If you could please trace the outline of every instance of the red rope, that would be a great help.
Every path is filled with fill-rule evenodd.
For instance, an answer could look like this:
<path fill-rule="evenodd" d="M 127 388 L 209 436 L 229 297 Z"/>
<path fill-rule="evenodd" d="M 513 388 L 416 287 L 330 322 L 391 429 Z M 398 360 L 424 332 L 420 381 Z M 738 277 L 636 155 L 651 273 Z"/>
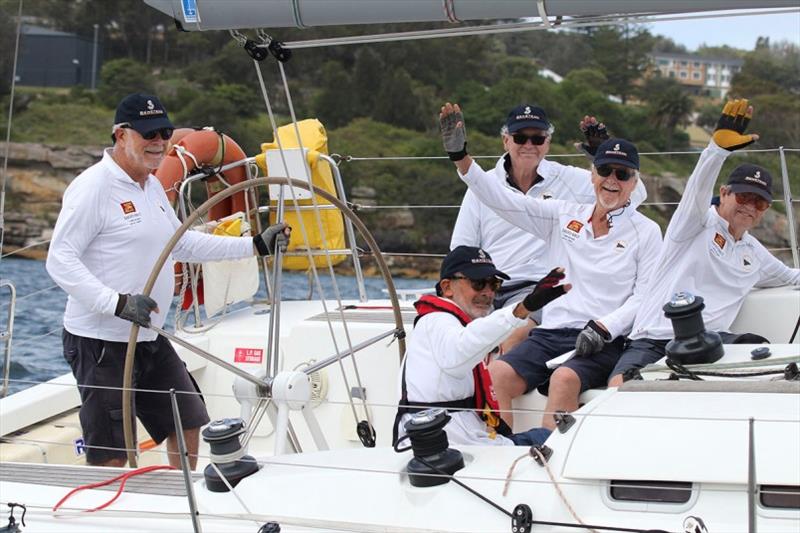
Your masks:
<path fill-rule="evenodd" d="M 124 489 L 125 484 L 128 479 L 134 476 L 157 470 L 175 470 L 175 467 L 168 465 L 151 465 L 126 472 L 108 480 L 85 485 L 74 488 L 67 494 L 52 508 L 53 513 L 68 499 L 74 494 L 82 490 L 96 488 L 112 484 L 117 481 L 121 481 L 118 489 L 115 495 L 109 500 L 103 504 L 92 509 L 87 509 L 83 512 L 93 512 L 104 509 L 109 506 L 120 496 Z"/>

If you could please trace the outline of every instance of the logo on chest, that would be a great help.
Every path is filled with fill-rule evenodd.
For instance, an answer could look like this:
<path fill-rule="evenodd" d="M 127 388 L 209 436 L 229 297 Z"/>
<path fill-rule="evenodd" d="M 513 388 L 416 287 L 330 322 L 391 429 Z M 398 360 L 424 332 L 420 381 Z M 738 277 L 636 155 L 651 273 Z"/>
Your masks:
<path fill-rule="evenodd" d="M 562 239 L 566 241 L 571 243 L 578 239 L 581 231 L 584 225 L 583 223 L 577 220 L 572 220 L 562 229 L 561 234 Z"/>
<path fill-rule="evenodd" d="M 724 255 L 724 251 L 727 241 L 725 237 L 721 234 L 718 231 L 713 238 L 712 242 L 710 245 L 710 249 L 713 254 L 718 257 L 722 257 Z"/>
<path fill-rule="evenodd" d="M 742 266 L 745 271 L 750 272 L 753 268 L 753 260 L 752 256 L 748 254 L 744 254 L 742 257 Z"/>
<path fill-rule="evenodd" d="M 141 214 L 137 210 L 135 204 L 131 201 L 127 201 L 119 203 L 123 212 L 123 217 L 126 223 L 130 226 L 137 224 L 141 222 Z"/>
<path fill-rule="evenodd" d="M 628 245 L 626 241 L 622 240 L 619 240 L 615 242 L 614 251 L 617 253 L 622 253 L 627 249 Z"/>

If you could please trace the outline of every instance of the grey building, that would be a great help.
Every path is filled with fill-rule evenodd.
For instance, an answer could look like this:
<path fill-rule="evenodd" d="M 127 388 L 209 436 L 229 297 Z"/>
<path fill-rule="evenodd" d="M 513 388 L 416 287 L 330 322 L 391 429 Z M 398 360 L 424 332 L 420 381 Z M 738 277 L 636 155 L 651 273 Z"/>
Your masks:
<path fill-rule="evenodd" d="M 21 30 L 20 53 L 17 75 L 17 83 L 24 86 L 69 87 L 77 85 L 92 87 L 93 65 L 93 41 L 75 34 L 32 25 L 23 25 Z M 98 76 L 102 59 L 102 52 L 98 50 L 96 70 Z"/>

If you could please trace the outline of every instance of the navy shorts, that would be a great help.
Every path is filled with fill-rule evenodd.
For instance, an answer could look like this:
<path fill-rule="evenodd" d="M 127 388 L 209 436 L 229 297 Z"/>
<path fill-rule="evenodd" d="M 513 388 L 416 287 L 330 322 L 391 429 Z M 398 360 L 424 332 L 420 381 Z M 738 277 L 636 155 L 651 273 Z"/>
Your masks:
<path fill-rule="evenodd" d="M 610 377 L 620 374 L 634 368 L 639 369 L 656 362 L 666 355 L 665 348 L 670 340 L 663 340 L 643 338 L 644 339 L 636 339 L 629 342 L 619 361 L 612 371 Z M 769 341 L 765 338 L 754 334 L 747 333 L 743 334 L 736 334 L 724 332 L 718 332 L 724 344 L 757 344 Z"/>
<path fill-rule="evenodd" d="M 609 379 L 615 375 L 622 374 L 628 370 L 642 368 L 657 361 L 665 356 L 665 347 L 669 340 L 660 340 L 643 338 L 630 341 L 610 375 Z"/>
<path fill-rule="evenodd" d="M 70 366 L 78 384 L 82 403 L 79 414 L 84 440 L 87 450 L 87 462 L 91 464 L 104 463 L 111 459 L 126 457 L 123 428 L 122 399 L 123 372 L 127 343 L 106 341 L 74 335 L 65 330 L 62 334 L 64 357 Z M 197 385 L 167 339 L 159 335 L 155 341 L 137 343 L 135 355 L 132 387 L 139 389 L 166 391 L 175 388 L 183 429 L 199 428 L 210 421 Z M 160 443 L 175 430 L 170 397 L 167 392 L 134 392 L 135 404 L 134 413 L 140 420 L 154 441 Z"/>
<path fill-rule="evenodd" d="M 541 393 L 546 394 L 550 376 L 554 371 L 546 367 L 546 362 L 575 348 L 575 341 L 581 330 L 571 328 L 545 329 L 541 328 L 534 328 L 525 340 L 500 358 L 511 366 L 526 382 L 526 394 L 538 386 Z M 581 380 L 581 392 L 593 388 L 605 386 L 608 380 L 609 374 L 617 362 L 623 349 L 624 340 L 621 336 L 609 343 L 600 351 L 588 357 L 574 357 L 562 365 L 573 370 Z"/>

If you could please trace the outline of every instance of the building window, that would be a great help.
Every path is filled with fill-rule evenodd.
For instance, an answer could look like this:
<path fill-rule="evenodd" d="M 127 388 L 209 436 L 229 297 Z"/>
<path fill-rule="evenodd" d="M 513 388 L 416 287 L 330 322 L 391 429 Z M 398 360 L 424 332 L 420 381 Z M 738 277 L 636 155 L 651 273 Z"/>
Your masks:
<path fill-rule="evenodd" d="M 680 65 L 684 67 L 688 66 L 688 61 L 682 61 L 681 60 Z"/>
<path fill-rule="evenodd" d="M 670 69 L 669 74 L 668 72 L 670 78 L 675 78 L 675 71 L 671 70 Z"/>
<path fill-rule="evenodd" d="M 700 62 L 697 62 L 697 61 L 693 63 L 693 67 L 696 68 L 700 68 Z"/>
<path fill-rule="evenodd" d="M 698 72 L 693 72 L 692 77 L 695 80 L 699 80 L 700 78 L 700 73 Z"/>
<path fill-rule="evenodd" d="M 688 73 L 684 71 L 681 71 L 680 74 L 680 78 L 683 79 L 687 79 L 688 77 Z"/>

